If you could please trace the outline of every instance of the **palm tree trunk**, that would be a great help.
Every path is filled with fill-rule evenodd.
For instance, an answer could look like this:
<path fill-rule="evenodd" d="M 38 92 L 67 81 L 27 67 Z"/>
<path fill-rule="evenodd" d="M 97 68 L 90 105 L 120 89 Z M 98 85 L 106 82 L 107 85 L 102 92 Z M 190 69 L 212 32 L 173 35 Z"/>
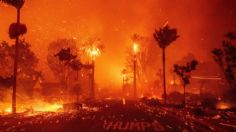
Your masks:
<path fill-rule="evenodd" d="M 185 108 L 186 102 L 186 85 L 185 84 L 183 85 L 184 89 L 184 101 L 183 104 Z"/>
<path fill-rule="evenodd" d="M 137 70 L 136 72 L 137 68 L 137 59 L 136 61 L 137 57 L 135 54 L 133 64 L 133 72 L 134 76 L 133 74 L 134 78 L 133 83 L 134 97 L 136 100 L 137 96 L 137 84 L 136 86 L 137 78 Z"/>
<path fill-rule="evenodd" d="M 95 85 L 94 87 L 95 79 L 95 70 L 94 72 L 95 68 L 95 63 L 93 59 L 92 62 L 92 69 L 91 69 L 92 71 L 91 75 L 92 73 L 91 84 L 91 99 L 94 100 L 95 98 Z"/>
<path fill-rule="evenodd" d="M 16 94 L 17 78 L 18 60 L 18 56 L 19 52 L 18 54 L 19 50 L 18 48 L 19 40 L 19 36 L 16 37 L 15 46 L 15 51 L 14 66 L 14 70 L 13 81 L 13 85 L 12 100 L 12 113 L 15 114 L 16 112 Z M 17 8 L 17 27 L 20 23 L 20 8 Z"/>
<path fill-rule="evenodd" d="M 165 48 L 162 49 L 162 55 L 163 53 L 162 57 L 163 55 L 163 88 L 164 100 L 164 104 L 166 104 L 166 81 L 165 68 Z"/>
<path fill-rule="evenodd" d="M 200 98 L 202 98 L 203 93 L 203 89 L 205 82 L 206 81 L 202 81 L 200 86 L 199 91 Z"/>
<path fill-rule="evenodd" d="M 66 66 L 66 88 L 67 92 L 66 90 L 67 98 L 68 104 L 70 101 L 70 85 L 69 87 L 70 83 L 70 73 L 69 69 L 70 71 L 69 66 Z"/>

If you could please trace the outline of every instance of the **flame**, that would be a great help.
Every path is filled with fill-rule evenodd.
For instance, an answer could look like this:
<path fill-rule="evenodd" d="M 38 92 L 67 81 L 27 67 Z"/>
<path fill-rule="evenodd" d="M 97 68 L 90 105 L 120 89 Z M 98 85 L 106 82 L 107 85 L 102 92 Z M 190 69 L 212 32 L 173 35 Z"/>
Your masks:
<path fill-rule="evenodd" d="M 157 96 L 155 95 L 153 95 L 152 98 L 157 99 Z"/>
<path fill-rule="evenodd" d="M 12 112 L 11 105 L 10 103 L 5 103 L 1 104 L 0 102 L 0 116 L 1 114 L 5 115 L 3 114 L 8 114 Z"/>
<path fill-rule="evenodd" d="M 143 98 L 144 96 L 143 92 L 140 96 L 140 98 Z"/>
<path fill-rule="evenodd" d="M 17 113 L 30 112 L 34 113 L 35 112 L 58 112 L 62 110 L 63 108 L 63 104 L 59 102 L 50 103 L 38 100 L 36 101 L 34 101 L 23 104 L 24 103 L 19 103 L 17 107 Z M 0 111 L 0 115 L 11 114 L 12 110 L 11 105 L 10 103 L 6 103 L 4 104 L 0 104 L 1 108 Z"/>
<path fill-rule="evenodd" d="M 101 55 L 101 51 L 100 50 L 98 47 L 93 46 L 89 48 L 88 47 L 87 51 L 86 51 L 89 56 L 94 60 L 97 59 L 95 58 Z"/>
<path fill-rule="evenodd" d="M 224 110 L 229 109 L 233 107 L 232 104 L 225 102 L 221 101 L 223 102 L 219 102 L 216 106 L 217 109 Z"/>
<path fill-rule="evenodd" d="M 133 50 L 135 54 L 138 52 L 139 52 L 139 48 L 137 43 L 134 43 L 133 46 Z"/>
<path fill-rule="evenodd" d="M 124 106 L 126 103 L 126 102 L 125 98 L 122 98 L 122 102 Z"/>
<path fill-rule="evenodd" d="M 39 102 L 33 105 L 33 111 L 42 112 L 56 112 L 62 109 L 63 109 L 63 104 L 57 103 L 51 103 L 53 104 L 43 102 Z"/>
<path fill-rule="evenodd" d="M 12 109 L 11 108 L 7 108 L 3 111 L 7 113 L 11 113 L 12 111 Z"/>

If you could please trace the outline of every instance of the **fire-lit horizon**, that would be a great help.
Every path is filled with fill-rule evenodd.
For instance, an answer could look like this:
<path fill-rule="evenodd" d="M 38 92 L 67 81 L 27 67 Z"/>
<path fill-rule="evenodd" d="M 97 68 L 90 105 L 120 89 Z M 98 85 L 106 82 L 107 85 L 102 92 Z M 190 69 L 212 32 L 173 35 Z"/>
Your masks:
<path fill-rule="evenodd" d="M 96 71 L 95 75 L 96 81 L 101 87 L 107 87 L 115 84 L 121 86 L 122 80 L 121 72 L 125 64 L 125 53 L 127 49 L 132 46 L 132 35 L 136 33 L 153 39 L 152 36 L 154 29 L 160 27 L 168 21 L 173 27 L 177 27 L 180 36 L 179 40 L 169 47 L 167 52 L 169 52 L 167 64 L 170 66 L 188 53 L 192 52 L 199 60 L 206 61 L 212 61 L 211 50 L 215 47 L 219 46 L 221 42 L 224 33 L 230 31 L 236 27 L 236 21 L 235 14 L 236 12 L 234 0 L 230 0 L 226 2 L 222 0 L 207 1 L 203 0 L 194 1 L 194 0 L 185 1 L 181 0 L 150 0 L 146 1 L 140 0 L 83 0 L 80 1 L 74 0 L 43 0 L 39 1 L 35 0 L 26 0 L 25 5 L 22 9 L 22 13 L 21 17 L 23 22 L 27 24 L 28 32 L 24 37 L 32 46 L 33 50 L 40 59 L 40 68 L 45 74 L 50 71 L 46 62 L 48 44 L 54 40 L 62 38 L 75 39 L 79 42 L 91 37 L 99 37 L 104 45 L 105 49 L 101 56 L 96 61 Z M 8 27 L 11 22 L 15 21 L 15 9 L 4 4 L 0 4 L 0 41 L 5 40 L 9 42 L 14 42 L 9 40 L 8 33 Z M 52 74 L 46 79 L 53 80 Z M 160 64 L 161 67 L 161 59 Z"/>

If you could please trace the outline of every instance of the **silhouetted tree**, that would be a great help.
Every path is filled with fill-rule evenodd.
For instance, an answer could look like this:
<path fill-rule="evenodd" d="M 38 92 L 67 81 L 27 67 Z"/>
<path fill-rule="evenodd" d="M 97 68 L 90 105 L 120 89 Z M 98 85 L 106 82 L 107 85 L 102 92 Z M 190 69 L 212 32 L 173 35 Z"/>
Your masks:
<path fill-rule="evenodd" d="M 18 85 L 20 89 L 19 92 L 26 94 L 30 97 L 32 97 L 33 92 L 33 88 L 38 80 L 41 76 L 41 72 L 37 69 L 38 59 L 35 54 L 31 49 L 30 47 L 31 47 L 28 43 L 24 41 L 20 41 L 18 46 L 19 48 L 18 67 L 18 78 L 19 82 Z M 6 41 L 5 43 L 4 41 L 0 43 L 0 50 L 1 54 L 0 59 L 0 85 L 4 90 L 9 87 L 13 86 L 13 75 L 12 70 L 14 66 L 15 50 L 15 45 L 9 45 Z"/>
<path fill-rule="evenodd" d="M 81 68 L 85 66 L 82 64 L 80 56 L 81 56 L 81 52 L 80 51 L 77 47 L 78 46 L 75 40 L 71 39 L 59 39 L 49 44 L 47 62 L 48 60 L 48 65 L 54 74 L 61 84 L 63 86 L 61 90 L 66 94 L 63 95 L 68 95 L 68 94 L 73 95 L 71 93 L 73 89 L 76 85 L 81 87 L 77 87 L 80 88 L 84 86 L 84 84 L 80 82 L 79 78 L 82 79 L 78 76 L 82 75 L 84 71 L 81 71 Z M 68 97 L 67 99 L 69 99 L 69 95 Z"/>
<path fill-rule="evenodd" d="M 71 52 L 70 48 L 66 48 L 68 49 L 62 49 L 56 54 L 54 56 L 58 57 L 60 61 L 66 61 L 67 63 L 76 58 L 77 56 L 78 55 L 73 55 Z"/>
<path fill-rule="evenodd" d="M 16 92 L 17 78 L 17 74 L 18 54 L 18 50 L 19 36 L 25 34 L 27 31 L 27 29 L 25 25 L 20 23 L 20 11 L 22 7 L 24 4 L 25 0 L 0 0 L 0 2 L 2 2 L 12 6 L 16 8 L 17 12 L 17 22 L 10 25 L 9 31 L 9 35 L 11 39 L 15 39 L 15 57 L 14 66 L 13 85 L 12 103 L 12 112 L 13 114 L 16 113 Z"/>
<path fill-rule="evenodd" d="M 65 84 L 66 82 L 66 76 L 67 68 L 66 68 L 69 63 L 70 60 L 74 60 L 76 58 L 78 51 L 78 49 L 75 40 L 69 39 L 59 39 L 49 44 L 47 60 L 49 68 L 51 69 L 57 79 L 59 79 L 59 81 Z"/>
<path fill-rule="evenodd" d="M 78 55 L 73 55 L 71 52 L 70 48 L 66 48 L 68 49 L 61 49 L 58 53 L 53 56 L 58 57 L 59 61 L 64 62 L 65 68 L 67 69 L 66 80 L 66 86 L 67 94 L 69 94 L 69 79 L 70 75 L 69 71 L 71 67 L 72 68 L 75 70 L 76 69 L 77 71 L 81 69 L 79 68 L 82 67 L 78 65 L 82 63 L 76 63 L 79 61 L 77 59 L 77 62 L 75 60 L 77 56 Z"/>
<path fill-rule="evenodd" d="M 9 37 L 12 39 L 16 39 L 18 36 L 26 34 L 27 30 L 27 28 L 25 24 L 21 24 L 13 23 L 10 25 L 9 32 Z"/>
<path fill-rule="evenodd" d="M 185 107 L 186 101 L 185 97 L 186 95 L 186 84 L 187 86 L 190 82 L 191 75 L 190 75 L 193 70 L 195 70 L 198 64 L 198 61 L 194 60 L 192 60 L 192 61 L 183 66 L 181 65 L 175 64 L 174 67 L 174 71 L 181 79 L 183 84 L 184 90 L 184 101 L 183 103 Z"/>
<path fill-rule="evenodd" d="M 231 89 L 235 91 L 236 94 L 236 75 L 235 77 L 236 69 L 236 48 L 234 44 L 233 46 L 233 41 L 236 40 L 236 32 L 230 32 L 225 35 L 225 40 L 223 40 L 222 44 L 222 48 L 215 48 L 212 52 L 215 62 L 217 63 L 224 74 L 224 77 L 225 79 L 228 83 Z"/>
<path fill-rule="evenodd" d="M 166 61 L 165 53 L 165 49 L 174 41 L 179 37 L 177 34 L 177 29 L 172 29 L 167 25 L 163 26 L 165 27 L 158 29 L 160 30 L 155 30 L 154 34 L 153 35 L 159 46 L 162 50 L 162 55 L 163 59 L 162 57 L 163 65 L 163 84 L 164 98 L 164 102 L 166 105 L 166 84 L 165 67 L 165 59 Z"/>
<path fill-rule="evenodd" d="M 68 49 L 60 49 L 62 50 L 53 56 L 59 57 L 57 58 L 61 61 L 65 61 L 65 65 L 73 69 L 74 70 L 78 71 L 79 70 L 83 67 L 83 64 L 79 61 L 81 60 L 77 59 L 77 55 L 73 55 L 70 51 L 70 48 L 66 48 Z"/>
<path fill-rule="evenodd" d="M 196 58 L 194 54 L 190 53 L 187 54 L 180 59 L 175 62 L 175 64 L 182 65 L 184 65 L 189 62 L 193 60 L 196 60 Z M 177 83 L 178 81 L 177 77 L 176 79 L 176 74 L 173 67 L 171 68 L 170 69 L 170 75 L 172 75 L 172 80 L 173 78 L 172 82 L 173 80 L 172 84 L 173 82 L 172 86 L 174 86 L 171 88 L 175 89 L 179 89 L 177 88 L 182 86 L 182 84 L 181 83 Z"/>
<path fill-rule="evenodd" d="M 17 9 L 21 9 L 24 4 L 25 0 L 2 0 L 0 1 L 9 5 L 13 6 Z"/>

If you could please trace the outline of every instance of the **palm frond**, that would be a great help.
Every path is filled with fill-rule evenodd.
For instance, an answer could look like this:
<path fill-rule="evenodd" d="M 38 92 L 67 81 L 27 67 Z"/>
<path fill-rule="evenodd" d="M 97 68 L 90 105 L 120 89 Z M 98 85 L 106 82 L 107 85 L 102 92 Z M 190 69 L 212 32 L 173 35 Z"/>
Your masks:
<path fill-rule="evenodd" d="M 0 2 L 2 2 L 15 7 L 15 8 L 20 9 L 24 4 L 25 0 L 0 0 Z"/>
<path fill-rule="evenodd" d="M 25 24 L 21 24 L 13 23 L 10 25 L 9 31 L 9 35 L 11 39 L 15 39 L 21 35 L 22 35 L 26 34 L 27 30 L 27 28 Z"/>
<path fill-rule="evenodd" d="M 159 29 L 160 30 L 155 30 L 154 34 L 153 35 L 155 39 L 158 43 L 161 48 L 164 48 L 168 46 L 169 45 L 179 37 L 177 34 L 177 29 L 172 29 L 167 25 L 165 26 L 164 27 Z"/>

